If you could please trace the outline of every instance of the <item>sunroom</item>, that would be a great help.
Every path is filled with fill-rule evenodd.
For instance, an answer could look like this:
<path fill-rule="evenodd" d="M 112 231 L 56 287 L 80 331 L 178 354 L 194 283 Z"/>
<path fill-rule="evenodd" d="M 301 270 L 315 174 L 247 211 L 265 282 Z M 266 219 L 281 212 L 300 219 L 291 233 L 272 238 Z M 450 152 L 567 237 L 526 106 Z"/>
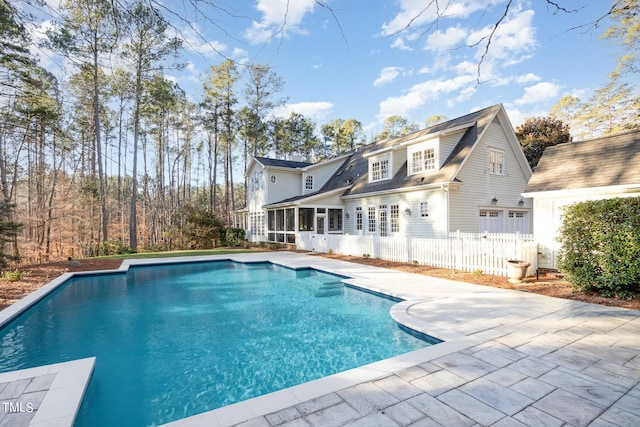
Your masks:
<path fill-rule="evenodd" d="M 306 243 L 316 235 L 333 234 L 344 234 L 344 205 L 339 197 L 345 189 L 338 189 L 328 193 L 303 196 L 286 200 L 279 203 L 265 206 L 267 221 L 267 241 L 290 244 L 296 244 L 303 249 Z"/>

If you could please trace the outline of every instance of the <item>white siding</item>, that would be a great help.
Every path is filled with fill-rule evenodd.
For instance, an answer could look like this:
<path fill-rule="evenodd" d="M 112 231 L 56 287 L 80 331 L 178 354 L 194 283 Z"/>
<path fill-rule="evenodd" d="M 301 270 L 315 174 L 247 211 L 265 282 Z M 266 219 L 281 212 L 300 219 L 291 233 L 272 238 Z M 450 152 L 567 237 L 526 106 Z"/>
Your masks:
<path fill-rule="evenodd" d="M 482 139 L 476 145 L 464 164 L 457 177 L 462 183 L 459 189 L 450 189 L 450 231 L 475 232 L 482 232 L 486 230 L 480 230 L 479 213 L 480 209 L 499 210 L 503 213 L 501 217 L 505 220 L 504 230 L 507 229 L 508 210 L 530 211 L 532 207 L 531 199 L 525 199 L 523 205 L 518 204 L 527 183 L 527 178 L 519 163 L 503 129 L 498 123 L 492 123 Z M 488 172 L 488 152 L 489 148 L 500 149 L 504 154 L 505 175 L 496 175 Z M 491 203 L 494 197 L 498 199 L 496 203 Z"/>
<path fill-rule="evenodd" d="M 393 177 L 407 160 L 407 150 L 403 148 L 393 151 L 392 153 L 391 176 Z"/>
<path fill-rule="evenodd" d="M 446 237 L 446 196 L 444 192 L 439 190 L 425 190 L 399 193 L 390 195 L 373 196 L 364 198 L 347 200 L 345 204 L 345 212 L 349 212 L 349 217 L 345 222 L 345 234 L 370 234 L 367 229 L 368 209 L 371 205 L 376 208 L 376 222 L 379 218 L 379 206 L 385 205 L 390 212 L 391 205 L 399 205 L 399 233 L 390 233 L 390 235 L 421 237 Z M 355 230 L 356 208 L 361 206 L 363 214 L 363 231 Z M 427 202 L 429 206 L 429 216 L 423 218 L 420 214 L 420 202 Z M 408 207 L 411 213 L 407 216 L 405 211 Z M 380 231 L 378 222 L 377 228 L 376 235 Z"/>
<path fill-rule="evenodd" d="M 466 130 L 461 131 L 446 135 L 440 138 L 439 152 L 439 156 L 440 168 L 449 156 L 464 134 Z"/>
<path fill-rule="evenodd" d="M 267 204 L 278 202 L 285 199 L 297 196 L 301 194 L 301 172 L 297 171 L 271 170 L 267 170 L 266 174 L 267 190 Z M 276 176 L 275 183 L 271 183 L 271 177 Z"/>
<path fill-rule="evenodd" d="M 316 167 L 311 167 L 302 173 L 301 187 L 305 194 L 311 193 L 320 190 L 325 183 L 330 179 L 340 166 L 344 163 L 344 159 L 340 161 L 328 162 Z M 305 180 L 308 175 L 313 175 L 313 190 L 305 190 Z"/>
<path fill-rule="evenodd" d="M 337 193 L 339 194 L 334 194 L 329 196 L 323 197 L 315 198 L 307 203 L 303 203 L 305 204 L 300 207 L 342 207 L 343 203 L 341 199 L 341 193 Z"/>
<path fill-rule="evenodd" d="M 247 209 L 251 213 L 262 211 L 262 207 L 266 202 L 266 173 L 263 169 L 257 162 L 254 162 L 248 173 L 248 186 Z M 256 173 L 261 177 L 260 185 L 254 185 L 253 179 Z"/>
<path fill-rule="evenodd" d="M 536 241 L 539 245 L 540 256 L 539 257 L 539 267 L 557 269 L 557 260 L 558 252 L 561 246 L 557 239 L 560 235 L 559 231 L 562 225 L 563 207 L 580 202 L 594 200 L 609 199 L 619 197 L 636 197 L 640 196 L 640 192 L 630 193 L 588 194 L 589 190 L 574 190 L 577 194 L 569 196 L 555 197 L 534 197 L 534 236 Z"/>

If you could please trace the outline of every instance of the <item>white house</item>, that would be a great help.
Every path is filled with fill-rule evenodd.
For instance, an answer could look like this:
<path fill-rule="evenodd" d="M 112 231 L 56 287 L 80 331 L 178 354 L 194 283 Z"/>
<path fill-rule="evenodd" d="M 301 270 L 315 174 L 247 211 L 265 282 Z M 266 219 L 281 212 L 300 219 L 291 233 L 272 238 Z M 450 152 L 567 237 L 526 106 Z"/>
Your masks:
<path fill-rule="evenodd" d="M 352 153 L 315 164 L 260 158 L 255 158 L 249 166 L 249 187 L 247 193 L 247 236 L 249 240 L 294 243 L 301 249 L 312 249 L 312 238 L 325 234 L 371 234 L 383 236 L 445 237 L 450 231 L 475 232 L 531 232 L 531 202 L 521 196 L 532 173 L 502 105 L 496 105 L 399 138 L 383 140 L 363 147 Z"/>
<path fill-rule="evenodd" d="M 559 229 L 562 224 L 562 211 L 565 206 L 582 201 L 636 196 L 640 196 L 640 129 L 611 136 L 580 142 L 567 143 L 546 148 L 523 194 L 527 198 L 533 198 L 534 214 L 534 236 L 539 245 L 539 267 L 555 269 L 559 246 L 557 239 Z"/>

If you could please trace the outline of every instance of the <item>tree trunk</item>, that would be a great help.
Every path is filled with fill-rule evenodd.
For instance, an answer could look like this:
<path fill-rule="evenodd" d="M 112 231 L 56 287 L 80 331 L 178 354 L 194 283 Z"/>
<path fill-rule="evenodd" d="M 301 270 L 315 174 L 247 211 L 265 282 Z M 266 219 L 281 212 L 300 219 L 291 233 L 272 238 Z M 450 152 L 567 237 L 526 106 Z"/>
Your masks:
<path fill-rule="evenodd" d="M 100 111 L 98 85 L 98 73 L 99 69 L 97 44 L 98 46 L 97 33 L 94 37 L 93 62 L 93 115 L 95 140 L 98 168 L 99 196 L 99 200 L 101 212 L 101 216 L 102 240 L 108 240 L 108 219 L 106 205 L 106 198 L 103 169 L 102 158 L 101 127 L 100 118 Z M 98 246 L 100 243 L 100 235 L 98 241 Z"/>
<path fill-rule="evenodd" d="M 140 127 L 140 109 L 141 87 L 141 71 L 140 67 L 142 62 L 142 52 L 139 52 L 138 57 L 138 66 L 136 76 L 134 108 L 133 121 L 134 119 L 133 144 L 132 186 L 130 206 L 129 231 L 129 244 L 132 249 L 137 252 L 138 241 L 137 238 L 137 168 L 138 143 Z"/>

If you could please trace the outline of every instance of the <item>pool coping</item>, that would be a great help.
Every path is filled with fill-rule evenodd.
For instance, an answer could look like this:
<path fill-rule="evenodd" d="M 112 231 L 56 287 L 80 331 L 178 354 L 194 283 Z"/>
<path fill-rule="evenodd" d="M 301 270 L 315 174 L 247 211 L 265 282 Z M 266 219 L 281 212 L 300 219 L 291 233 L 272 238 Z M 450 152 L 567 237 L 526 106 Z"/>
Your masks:
<path fill-rule="evenodd" d="M 12 399 L 3 402 L 2 410 L 5 417 L 11 416 L 19 418 L 13 420 L 19 422 L 21 417 L 31 418 L 29 425 L 35 427 L 52 427 L 73 426 L 76 417 L 94 369 L 96 357 L 86 358 L 3 373 L 0 373 L 0 384 L 9 383 L 22 383 L 21 391 Z M 14 408 L 10 409 L 10 404 L 15 404 Z M 26 380 L 30 380 L 27 387 Z"/>
<path fill-rule="evenodd" d="M 200 425 L 215 426 L 224 426 L 236 424 L 264 415 L 364 382 L 380 378 L 402 369 L 438 358 L 477 345 L 481 340 L 458 333 L 454 330 L 436 327 L 416 318 L 409 313 L 410 307 L 429 301 L 406 293 L 397 293 L 389 289 L 370 283 L 370 279 L 353 272 L 346 273 L 337 268 L 329 268 L 325 265 L 316 265 L 311 258 L 306 258 L 304 263 L 299 262 L 303 255 L 294 262 L 270 252 L 249 253 L 184 257 L 134 259 L 124 260 L 118 269 L 67 273 L 63 274 L 21 300 L 0 311 L 0 328 L 74 277 L 93 275 L 126 274 L 130 267 L 216 261 L 230 261 L 247 264 L 253 263 L 268 262 L 295 270 L 310 268 L 346 277 L 342 281 L 349 285 L 402 300 L 393 306 L 390 311 L 392 318 L 399 324 L 442 341 L 438 344 L 290 387 L 168 423 L 162 426 L 169 427 L 188 427 Z M 74 414 L 69 425 L 73 424 L 90 378 L 96 358 L 91 358 L 91 371 L 86 379 L 81 396 L 76 393 L 65 398 L 61 392 L 54 395 L 58 398 L 57 409 L 61 413 Z M 32 368 L 37 369 L 77 362 L 81 362 L 89 359 L 80 360 Z M 37 413 L 30 425 L 40 427 L 48 426 L 36 419 Z M 18 371 L 13 371 L 0 375 L 11 374 Z"/>

